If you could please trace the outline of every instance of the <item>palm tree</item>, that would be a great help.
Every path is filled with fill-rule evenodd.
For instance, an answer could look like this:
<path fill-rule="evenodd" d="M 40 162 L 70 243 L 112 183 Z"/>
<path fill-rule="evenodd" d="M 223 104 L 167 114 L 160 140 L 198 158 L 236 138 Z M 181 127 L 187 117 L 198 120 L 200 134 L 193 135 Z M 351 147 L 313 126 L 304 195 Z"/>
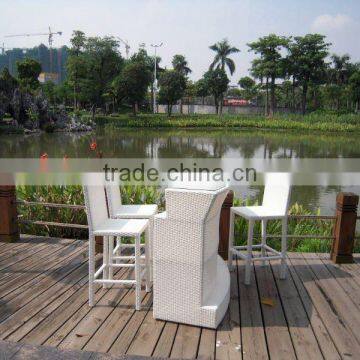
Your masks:
<path fill-rule="evenodd" d="M 333 65 L 333 69 L 330 69 L 330 76 L 335 84 L 335 86 L 337 86 L 339 90 L 345 86 L 348 81 L 348 79 L 350 75 L 350 57 L 348 54 L 342 55 L 332 54 L 331 58 Z M 336 97 L 337 110 L 339 110 L 340 109 L 341 101 L 340 97 Z"/>
<path fill-rule="evenodd" d="M 224 72 L 225 70 L 225 65 L 229 70 L 231 76 L 234 73 L 235 69 L 235 65 L 234 61 L 230 58 L 229 59 L 229 55 L 240 52 L 240 50 L 235 47 L 232 47 L 229 43 L 227 39 L 223 39 L 222 41 L 216 43 L 211 46 L 210 45 L 210 49 L 217 53 L 216 54 L 212 63 L 210 66 L 211 71 L 212 70 L 216 67 L 220 67 Z"/>
<path fill-rule="evenodd" d="M 172 61 L 173 69 L 176 71 L 180 73 L 185 76 L 186 76 L 192 72 L 192 70 L 188 67 L 188 63 L 184 56 L 179 54 L 176 55 L 175 54 Z"/>
<path fill-rule="evenodd" d="M 189 74 L 193 71 L 188 67 L 188 63 L 184 56 L 179 54 L 177 54 L 173 56 L 172 65 L 174 70 L 179 73 L 186 78 L 188 74 Z M 182 98 L 180 100 L 180 114 L 182 114 L 183 113 Z"/>

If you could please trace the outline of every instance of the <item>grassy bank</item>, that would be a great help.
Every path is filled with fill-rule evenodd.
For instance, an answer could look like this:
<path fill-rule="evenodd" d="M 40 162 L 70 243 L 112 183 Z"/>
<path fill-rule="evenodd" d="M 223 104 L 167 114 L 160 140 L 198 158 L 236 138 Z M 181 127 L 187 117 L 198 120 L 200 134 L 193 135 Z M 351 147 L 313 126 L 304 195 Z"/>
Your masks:
<path fill-rule="evenodd" d="M 18 198 L 30 201 L 38 201 L 73 204 L 83 204 L 83 194 L 80 186 L 57 187 L 41 186 L 43 187 L 28 186 L 26 187 L 18 187 L 17 192 Z M 41 206 L 31 207 L 19 206 L 19 213 L 26 219 L 50 221 L 81 224 L 86 224 L 86 217 L 84 211 L 74 211 L 66 209 L 49 209 Z M 150 187 L 136 187 L 126 186 L 121 188 L 122 194 L 122 199 L 124 204 L 156 203 L 160 205 L 160 211 L 164 210 L 164 200 L 163 193 L 158 188 Z M 315 234 L 329 237 L 332 233 L 332 223 L 324 220 L 307 220 L 289 220 L 289 234 L 304 235 L 308 235 Z M 21 232 L 39 235 L 59 237 L 73 237 L 83 239 L 87 239 L 87 231 L 72 229 L 27 225 L 21 225 Z M 305 239 L 290 239 L 288 243 L 289 251 L 318 252 L 330 252 L 330 240 L 326 240 L 313 238 Z M 245 237 L 247 225 L 246 221 L 242 219 L 237 219 L 235 227 L 237 244 L 242 245 L 245 243 Z M 308 215 L 312 212 L 295 203 L 290 209 L 290 213 L 296 215 Z M 268 234 L 281 234 L 280 221 L 271 221 L 268 225 Z M 279 239 L 269 239 L 269 245 L 279 249 L 280 243 Z M 249 200 L 243 201 L 240 199 L 235 199 L 235 205 L 253 204 Z M 260 224 L 256 224 L 255 229 L 258 239 L 260 232 Z M 360 253 L 360 245 L 358 241 L 356 247 L 356 251 Z"/>
<path fill-rule="evenodd" d="M 263 116 L 253 115 L 224 115 L 221 117 L 214 115 L 188 115 L 167 117 L 165 114 L 141 114 L 135 117 L 133 116 L 122 114 L 115 116 L 96 116 L 96 123 L 99 125 L 110 125 L 116 127 L 171 128 L 220 128 L 247 128 L 270 129 L 274 130 L 281 129 L 301 130 L 345 132 L 353 132 L 360 131 L 360 114 L 346 114 L 342 115 L 313 113 L 304 116 L 291 114 L 287 115 L 278 115 L 270 119 Z"/>

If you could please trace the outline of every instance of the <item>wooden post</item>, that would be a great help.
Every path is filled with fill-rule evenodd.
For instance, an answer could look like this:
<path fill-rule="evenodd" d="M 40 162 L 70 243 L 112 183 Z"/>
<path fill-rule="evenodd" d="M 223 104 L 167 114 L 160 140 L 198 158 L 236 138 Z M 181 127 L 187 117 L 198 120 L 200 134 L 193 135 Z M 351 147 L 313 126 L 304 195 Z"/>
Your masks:
<path fill-rule="evenodd" d="M 16 190 L 15 186 L 11 185 L 1 185 L 0 188 L 0 242 L 13 242 L 19 239 L 19 235 L 18 222 L 17 218 L 18 216 L 17 211 L 16 194 Z"/>
<path fill-rule="evenodd" d="M 223 203 L 220 216 L 219 235 L 219 242 L 218 253 L 224 260 L 228 260 L 229 241 L 229 237 L 230 215 L 230 209 L 233 205 L 233 201 L 234 195 L 233 191 L 229 191 L 229 192 Z"/>
<path fill-rule="evenodd" d="M 359 196 L 353 193 L 342 193 L 337 194 L 336 203 L 336 219 L 334 229 L 334 238 L 330 256 L 332 261 L 338 264 L 345 263 L 353 263 L 353 253 L 355 233 L 357 213 L 357 208 L 359 200 Z"/>

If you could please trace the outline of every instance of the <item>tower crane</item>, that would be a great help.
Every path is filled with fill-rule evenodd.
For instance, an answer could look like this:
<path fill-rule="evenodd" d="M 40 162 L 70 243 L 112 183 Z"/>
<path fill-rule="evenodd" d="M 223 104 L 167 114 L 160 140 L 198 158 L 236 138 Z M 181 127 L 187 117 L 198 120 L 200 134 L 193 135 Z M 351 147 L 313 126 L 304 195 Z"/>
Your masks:
<path fill-rule="evenodd" d="M 53 39 L 54 35 L 58 35 L 60 36 L 62 35 L 62 31 L 52 31 L 49 25 L 49 31 L 46 33 L 28 33 L 11 35 L 7 35 L 4 37 L 8 38 L 17 37 L 22 37 L 41 36 L 48 36 L 48 41 L 50 52 L 50 72 L 52 72 L 52 62 L 53 64 L 52 55 L 52 51 Z"/>
<path fill-rule="evenodd" d="M 116 38 L 122 43 L 124 44 L 126 53 L 126 57 L 127 59 L 129 58 L 129 54 L 130 46 L 128 42 L 129 41 L 124 40 L 121 38 L 117 36 Z"/>

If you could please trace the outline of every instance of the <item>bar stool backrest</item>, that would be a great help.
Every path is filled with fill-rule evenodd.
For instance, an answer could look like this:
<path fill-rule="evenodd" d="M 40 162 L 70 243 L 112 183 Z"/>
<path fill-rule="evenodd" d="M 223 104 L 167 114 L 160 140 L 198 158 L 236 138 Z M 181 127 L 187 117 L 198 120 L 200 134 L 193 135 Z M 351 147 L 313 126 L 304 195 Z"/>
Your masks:
<path fill-rule="evenodd" d="M 285 173 L 267 173 L 265 179 L 265 187 L 262 206 L 272 210 L 274 213 L 279 214 L 286 216 L 288 211 L 290 198 L 290 191 L 291 187 L 289 174 Z"/>
<path fill-rule="evenodd" d="M 97 230 L 98 226 L 102 223 L 108 218 L 108 214 L 106 200 L 105 191 L 104 186 L 100 185 L 84 185 L 83 188 L 87 216 L 89 228 L 89 232 Z"/>
<path fill-rule="evenodd" d="M 121 204 L 122 206 L 120 189 L 119 185 L 106 185 L 105 187 L 106 191 L 106 195 L 108 203 L 109 214 L 111 218 L 116 216 L 115 215 L 116 211 L 120 209 Z"/>

